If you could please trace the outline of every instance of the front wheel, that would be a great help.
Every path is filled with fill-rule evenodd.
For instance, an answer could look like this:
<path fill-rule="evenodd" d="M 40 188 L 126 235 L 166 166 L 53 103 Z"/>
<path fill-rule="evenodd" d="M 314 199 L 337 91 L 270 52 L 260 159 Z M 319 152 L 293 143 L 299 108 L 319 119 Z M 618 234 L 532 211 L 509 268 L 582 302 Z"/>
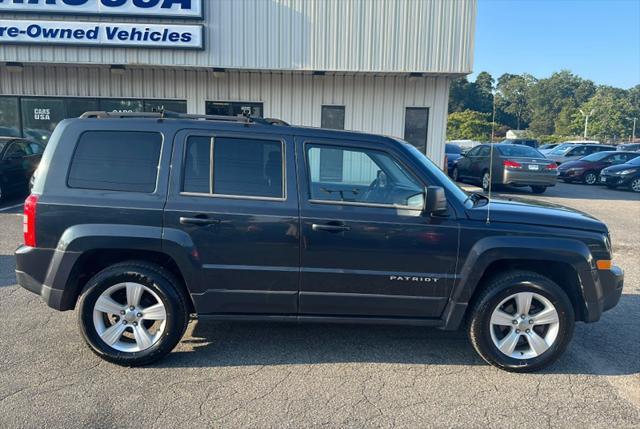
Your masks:
<path fill-rule="evenodd" d="M 178 288 L 178 282 L 176 278 L 158 266 L 144 262 L 134 262 L 118 263 L 105 269 L 94 276 L 86 285 L 79 301 L 78 321 L 82 335 L 94 353 L 106 360 L 120 365 L 137 366 L 148 364 L 160 359 L 175 347 L 185 332 L 188 321 L 188 311 L 184 296 Z"/>
<path fill-rule="evenodd" d="M 515 271 L 503 274 L 493 278 L 475 302 L 470 313 L 468 329 L 469 338 L 478 354 L 487 362 L 501 369 L 516 372 L 530 372 L 542 369 L 556 361 L 568 346 L 574 330 L 574 310 L 566 293 L 556 284 L 549 279 L 536 273 L 524 271 Z"/>
<path fill-rule="evenodd" d="M 532 192 L 535 194 L 541 194 L 545 192 L 547 188 L 548 187 L 542 186 L 531 186 Z"/>
<path fill-rule="evenodd" d="M 484 171 L 482 177 L 482 189 L 486 192 L 488 192 L 490 188 L 491 183 L 491 179 L 490 175 L 488 171 Z"/>
<path fill-rule="evenodd" d="M 588 185 L 593 185 L 597 183 L 598 179 L 598 175 L 594 172 L 590 172 L 592 171 L 588 172 L 584 175 L 584 183 Z"/>
<path fill-rule="evenodd" d="M 630 184 L 630 188 L 633 192 L 640 193 L 640 177 L 637 177 L 632 180 Z"/>

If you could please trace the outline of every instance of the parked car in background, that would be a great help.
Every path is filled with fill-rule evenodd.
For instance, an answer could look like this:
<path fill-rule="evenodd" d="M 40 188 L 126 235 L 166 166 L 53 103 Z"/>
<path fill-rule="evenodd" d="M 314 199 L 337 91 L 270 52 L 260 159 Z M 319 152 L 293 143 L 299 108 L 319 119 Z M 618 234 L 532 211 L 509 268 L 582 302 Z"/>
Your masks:
<path fill-rule="evenodd" d="M 490 182 L 495 185 L 524 186 L 530 186 L 534 193 L 544 193 L 547 187 L 555 186 L 556 181 L 557 167 L 555 163 L 551 162 L 535 149 L 524 145 L 497 144 L 493 145 L 492 179 L 489 175 L 491 160 L 491 145 L 484 144 L 471 150 L 458 161 L 452 172 L 452 177 L 457 181 L 466 181 L 479 182 L 485 191 L 489 189 Z"/>
<path fill-rule="evenodd" d="M 640 143 L 628 143 L 626 144 L 622 144 L 617 146 L 617 150 L 624 151 L 640 151 Z"/>
<path fill-rule="evenodd" d="M 12 137 L 0 137 L 0 201 L 9 195 L 13 194 L 26 193 L 30 179 L 39 163 L 45 146 L 40 143 L 34 142 L 20 138 Z"/>
<path fill-rule="evenodd" d="M 564 163 L 558 167 L 558 179 L 568 183 L 571 182 L 581 182 L 591 185 L 597 184 L 601 170 L 607 167 L 614 165 L 623 164 L 639 156 L 640 152 L 605 151 L 591 154 L 578 160 L 570 161 Z"/>
<path fill-rule="evenodd" d="M 446 143 L 445 148 L 445 154 L 447 161 L 447 174 L 450 175 L 452 174 L 453 168 L 457 162 L 462 156 L 462 150 L 460 146 L 450 143 Z"/>
<path fill-rule="evenodd" d="M 537 148 L 542 154 L 546 154 L 547 153 L 554 149 L 562 143 L 548 143 L 550 144 L 545 144 L 541 145 Z"/>
<path fill-rule="evenodd" d="M 576 160 L 598 152 L 615 150 L 614 146 L 599 144 L 571 144 L 560 149 L 560 147 L 556 148 L 546 155 L 547 158 L 553 161 L 558 165 L 570 161 Z"/>
<path fill-rule="evenodd" d="M 602 170 L 600 176 L 600 183 L 610 188 L 626 187 L 635 192 L 640 192 L 640 157 L 637 157 L 626 163 L 608 167 Z"/>
<path fill-rule="evenodd" d="M 525 145 L 533 148 L 537 148 L 539 147 L 539 143 L 537 140 L 533 139 L 506 139 L 500 142 L 500 144 L 502 144 Z"/>
<path fill-rule="evenodd" d="M 445 142 L 448 144 L 452 144 L 456 145 L 461 148 L 462 152 L 463 153 L 467 152 L 473 148 L 481 144 L 483 144 L 482 143 L 478 141 L 468 140 L 453 140 Z"/>
<path fill-rule="evenodd" d="M 576 145 L 576 143 L 563 142 L 563 143 L 558 144 L 554 147 L 550 149 L 541 149 L 543 150 L 538 149 L 542 154 L 546 156 L 551 153 L 559 153 L 560 151 L 570 147 Z"/>

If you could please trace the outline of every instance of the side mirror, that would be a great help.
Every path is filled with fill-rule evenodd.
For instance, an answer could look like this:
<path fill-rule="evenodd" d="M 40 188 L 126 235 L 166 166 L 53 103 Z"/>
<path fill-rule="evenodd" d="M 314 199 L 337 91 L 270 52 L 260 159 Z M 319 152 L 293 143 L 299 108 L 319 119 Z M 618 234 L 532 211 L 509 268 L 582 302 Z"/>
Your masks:
<path fill-rule="evenodd" d="M 424 206 L 424 214 L 431 216 L 446 216 L 448 212 L 448 208 L 447 201 L 444 189 L 438 186 L 430 186 L 426 188 Z"/>

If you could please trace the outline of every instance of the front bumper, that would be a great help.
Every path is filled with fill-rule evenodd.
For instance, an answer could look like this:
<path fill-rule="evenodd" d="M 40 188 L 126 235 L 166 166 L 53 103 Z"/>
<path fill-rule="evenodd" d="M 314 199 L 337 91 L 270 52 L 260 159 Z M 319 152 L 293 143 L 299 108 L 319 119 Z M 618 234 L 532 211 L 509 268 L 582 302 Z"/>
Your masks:
<path fill-rule="evenodd" d="M 632 174 L 628 175 L 605 175 L 601 174 L 600 177 L 599 183 L 603 185 L 614 186 L 627 186 L 631 181 L 636 176 Z"/>
<path fill-rule="evenodd" d="M 559 179 L 570 180 L 582 180 L 585 170 L 558 170 L 557 178 Z"/>
<path fill-rule="evenodd" d="M 624 272 L 619 266 L 614 266 L 608 270 L 601 270 L 593 269 L 590 274 L 594 287 L 590 288 L 590 293 L 585 294 L 585 301 L 587 313 L 585 318 L 585 322 L 594 322 L 600 319 L 602 313 L 616 306 L 622 295 L 624 279 Z"/>
<path fill-rule="evenodd" d="M 524 170 L 507 170 L 505 169 L 503 173 L 502 184 L 506 185 L 535 186 L 555 186 L 556 182 L 556 177 L 557 175 L 555 171 L 542 171 L 532 172 Z"/>

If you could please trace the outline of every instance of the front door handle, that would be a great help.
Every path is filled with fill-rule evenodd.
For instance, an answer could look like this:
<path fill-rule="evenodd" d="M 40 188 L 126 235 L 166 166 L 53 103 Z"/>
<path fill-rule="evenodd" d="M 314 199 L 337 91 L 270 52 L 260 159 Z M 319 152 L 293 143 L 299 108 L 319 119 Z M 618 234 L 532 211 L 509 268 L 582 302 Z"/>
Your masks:
<path fill-rule="evenodd" d="M 315 231 L 339 232 L 349 231 L 351 229 L 349 226 L 343 225 L 339 225 L 327 224 L 323 225 L 317 224 L 312 224 L 312 230 Z"/>
<path fill-rule="evenodd" d="M 180 223 L 184 225 L 196 225 L 201 226 L 212 225 L 216 225 L 222 222 L 218 219 L 212 219 L 204 217 L 180 217 Z"/>

